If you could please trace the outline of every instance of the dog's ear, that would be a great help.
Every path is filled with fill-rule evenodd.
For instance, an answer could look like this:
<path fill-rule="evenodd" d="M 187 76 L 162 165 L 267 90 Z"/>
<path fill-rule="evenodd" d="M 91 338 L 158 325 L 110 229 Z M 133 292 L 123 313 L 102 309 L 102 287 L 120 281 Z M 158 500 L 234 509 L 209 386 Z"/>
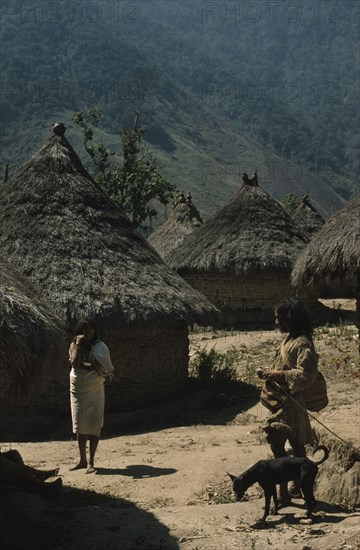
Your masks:
<path fill-rule="evenodd" d="M 227 472 L 228 475 L 233 482 L 236 478 L 237 477 Z"/>

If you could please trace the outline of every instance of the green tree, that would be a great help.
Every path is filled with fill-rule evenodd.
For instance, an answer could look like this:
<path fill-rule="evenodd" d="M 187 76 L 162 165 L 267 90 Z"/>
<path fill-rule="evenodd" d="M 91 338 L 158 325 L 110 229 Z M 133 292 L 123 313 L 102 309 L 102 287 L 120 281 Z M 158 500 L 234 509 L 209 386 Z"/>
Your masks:
<path fill-rule="evenodd" d="M 285 209 L 289 211 L 293 211 L 297 206 L 297 198 L 295 194 L 293 193 L 289 193 L 282 198 L 281 203 Z"/>
<path fill-rule="evenodd" d="M 155 160 L 143 142 L 143 138 L 146 128 L 138 126 L 138 116 L 136 112 L 133 129 L 120 129 L 121 149 L 120 159 L 116 159 L 115 152 L 105 146 L 103 142 L 98 143 L 94 142 L 94 133 L 102 117 L 102 111 L 97 108 L 92 108 L 87 111 L 81 111 L 74 114 L 73 119 L 78 126 L 83 129 L 83 141 L 85 149 L 92 160 L 93 175 L 96 181 L 129 216 L 134 226 L 141 229 L 144 233 L 148 234 L 151 228 L 151 220 L 157 213 L 156 203 L 167 205 L 174 196 L 176 187 L 161 174 Z"/>

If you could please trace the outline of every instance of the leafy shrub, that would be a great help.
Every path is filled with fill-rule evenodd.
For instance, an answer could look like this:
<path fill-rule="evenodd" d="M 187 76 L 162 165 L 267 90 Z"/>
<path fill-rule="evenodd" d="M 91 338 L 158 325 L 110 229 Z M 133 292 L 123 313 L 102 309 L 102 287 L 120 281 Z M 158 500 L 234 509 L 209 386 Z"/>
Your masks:
<path fill-rule="evenodd" d="M 233 347 L 224 353 L 216 351 L 214 347 L 208 350 L 204 347 L 197 351 L 189 366 L 190 376 L 206 382 L 213 381 L 222 384 L 236 380 L 236 365 L 238 361 L 239 353 L 235 347 Z"/>

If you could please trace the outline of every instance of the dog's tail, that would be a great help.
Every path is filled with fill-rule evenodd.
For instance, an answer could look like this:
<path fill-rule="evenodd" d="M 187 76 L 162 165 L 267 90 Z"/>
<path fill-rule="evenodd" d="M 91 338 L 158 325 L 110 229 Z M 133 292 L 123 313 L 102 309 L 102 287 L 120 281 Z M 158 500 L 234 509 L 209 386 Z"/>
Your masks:
<path fill-rule="evenodd" d="M 324 451 L 324 455 L 323 458 L 318 461 L 313 461 L 315 465 L 319 465 L 326 461 L 328 459 L 329 455 L 329 449 L 323 445 L 318 445 L 314 450 L 312 454 L 315 454 L 318 450 L 322 450 Z"/>

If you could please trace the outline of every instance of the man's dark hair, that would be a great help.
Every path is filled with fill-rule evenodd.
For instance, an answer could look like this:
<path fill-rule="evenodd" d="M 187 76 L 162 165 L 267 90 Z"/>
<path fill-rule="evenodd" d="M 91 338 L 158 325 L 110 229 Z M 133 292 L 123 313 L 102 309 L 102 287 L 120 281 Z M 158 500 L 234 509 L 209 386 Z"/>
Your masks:
<path fill-rule="evenodd" d="M 275 307 L 275 311 L 277 312 L 279 319 L 290 336 L 297 336 L 305 334 L 311 336 L 313 331 L 307 312 L 303 304 L 298 299 L 289 299 L 281 302 Z"/>

